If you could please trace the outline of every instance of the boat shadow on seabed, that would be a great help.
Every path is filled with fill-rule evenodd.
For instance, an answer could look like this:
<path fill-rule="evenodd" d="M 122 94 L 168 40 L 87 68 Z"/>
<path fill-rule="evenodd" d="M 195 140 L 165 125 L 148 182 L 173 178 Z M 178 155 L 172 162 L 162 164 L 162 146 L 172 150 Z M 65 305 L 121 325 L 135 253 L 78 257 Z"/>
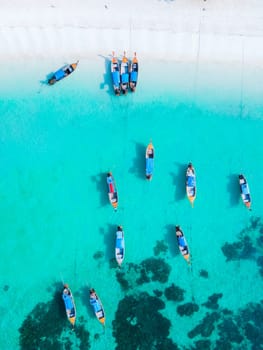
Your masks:
<path fill-rule="evenodd" d="M 107 88 L 106 92 L 111 95 L 115 95 L 111 88 L 112 87 L 111 72 L 111 57 L 104 56 L 100 54 L 98 56 L 103 59 L 104 59 L 104 69 L 103 80 L 100 84 L 100 86 L 99 86 L 101 90 L 105 90 L 105 88 Z"/>
<path fill-rule="evenodd" d="M 135 146 L 135 150 L 136 154 L 134 159 L 133 157 L 133 163 L 132 167 L 129 168 L 129 172 L 134 174 L 140 178 L 144 180 L 145 180 L 145 153 L 146 145 L 138 142 L 134 141 Z"/>
<path fill-rule="evenodd" d="M 229 198 L 230 206 L 233 207 L 238 205 L 240 201 L 240 189 L 238 179 L 238 174 L 230 174 L 228 175 L 227 190 L 229 194 Z"/>

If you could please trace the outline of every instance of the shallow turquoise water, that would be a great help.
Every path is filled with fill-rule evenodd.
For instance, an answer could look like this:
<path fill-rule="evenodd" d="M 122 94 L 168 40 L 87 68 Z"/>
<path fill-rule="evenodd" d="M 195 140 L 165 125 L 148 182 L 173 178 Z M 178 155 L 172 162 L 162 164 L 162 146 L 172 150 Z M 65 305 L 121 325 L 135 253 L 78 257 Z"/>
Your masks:
<path fill-rule="evenodd" d="M 0 274 L 1 314 L 1 343 L 5 349 L 19 349 L 19 328 L 39 302 L 47 303 L 52 299 L 54 291 L 62 288 L 62 281 L 69 283 L 75 299 L 79 321 L 89 332 L 89 342 L 92 349 L 127 349 L 127 345 L 113 336 L 119 300 L 146 291 L 153 297 L 155 289 L 162 292 L 173 283 L 185 290 L 184 301 L 168 301 L 163 293 L 160 298 L 165 304 L 165 308 L 159 312 L 172 323 L 167 336 L 182 349 L 197 346 L 194 341 L 207 339 L 211 341 L 210 348 L 216 348 L 221 320 L 217 320 L 217 328 L 207 336 L 189 338 L 188 334 L 210 311 L 217 311 L 222 320 L 225 307 L 234 314 L 233 319 L 252 302 L 258 303 L 262 298 L 263 281 L 257 262 L 262 255 L 262 246 L 256 241 L 263 235 L 262 210 L 262 143 L 263 105 L 259 82 L 263 73 L 253 68 L 222 66 L 196 66 L 188 64 L 154 63 L 141 62 L 138 90 L 134 95 L 113 97 L 107 72 L 108 64 L 100 57 L 97 62 L 82 61 L 72 76 L 52 87 L 41 84 L 46 74 L 61 63 L 47 62 L 12 66 L 4 80 L 7 84 L 1 87 L 0 104 L 1 176 L 0 187 L 1 239 L 0 252 L 2 261 Z M 130 267 L 131 263 L 140 265 L 145 258 L 162 258 L 171 268 L 167 282 L 154 281 L 138 285 L 136 272 Z M 123 269 L 124 277 L 131 282 L 131 288 L 123 291 L 116 277 L 117 268 L 111 261 L 114 257 L 115 228 L 121 223 L 125 231 L 126 253 Z M 228 262 L 221 248 L 226 243 L 240 242 L 246 233 L 251 239 L 255 250 Z M 106 312 L 106 328 L 104 332 L 90 310 L 87 296 L 88 286 L 95 287 L 102 301 Z M 197 175 L 197 197 L 193 209 L 185 196 L 184 177 L 186 164 L 190 161 L 194 164 Z M 188 266 L 178 252 L 174 235 L 174 224 L 180 224 L 187 238 L 192 256 L 192 267 Z M 154 176 L 150 183 L 144 179 L 144 150 L 151 139 L 156 151 Z M 108 201 L 105 174 L 112 170 L 119 193 L 119 208 L 115 214 Z M 240 198 L 237 176 L 240 172 L 246 175 L 252 195 L 252 212 L 247 211 Z M 177 307 L 187 302 L 195 302 L 199 307 L 199 311 L 190 316 L 178 316 Z M 251 347 L 242 323 L 241 327 L 244 338 L 240 343 L 232 342 L 232 349 Z M 217 306 L 209 307 L 203 305 L 214 293 L 222 293 Z M 162 241 L 167 250 L 157 255 L 153 253 L 158 241 Z M 69 336 L 73 343 L 72 348 L 79 348 L 79 339 L 74 333 Z M 70 327 L 66 322 L 63 335 L 70 335 Z M 158 67 L 161 73 L 153 77 L 151 72 Z M 150 349 L 165 349 L 169 346 L 157 347 L 147 344 Z M 201 269 L 208 273 L 208 279 L 200 276 Z M 46 328 L 43 319 L 38 315 L 41 327 Z M 52 312 L 48 319 L 52 322 Z M 53 334 L 58 339 L 61 334 Z"/>

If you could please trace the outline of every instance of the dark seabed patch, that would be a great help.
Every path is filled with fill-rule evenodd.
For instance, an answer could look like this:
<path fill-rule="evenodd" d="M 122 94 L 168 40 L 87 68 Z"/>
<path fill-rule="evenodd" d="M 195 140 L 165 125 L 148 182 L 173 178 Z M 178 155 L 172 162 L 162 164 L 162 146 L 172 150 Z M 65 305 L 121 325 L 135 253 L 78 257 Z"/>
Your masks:
<path fill-rule="evenodd" d="M 156 246 L 154 248 L 154 255 L 157 256 L 163 253 L 167 253 L 168 247 L 164 240 L 160 241 L 158 241 L 156 242 Z"/>
<path fill-rule="evenodd" d="M 220 306 L 220 300 L 224 294 L 220 292 L 212 293 L 205 302 L 201 304 L 190 302 L 181 303 L 185 298 L 185 290 L 173 283 L 166 285 L 169 279 L 169 275 L 172 268 L 164 259 L 155 257 L 143 260 L 140 264 L 126 264 L 125 270 L 116 271 L 117 280 L 125 292 L 133 292 L 132 296 L 128 294 L 119 302 L 113 323 L 113 332 L 117 345 L 116 350 L 129 349 L 147 350 L 152 349 L 166 350 L 171 349 L 187 348 L 185 344 L 175 344 L 173 339 L 168 337 L 171 321 L 163 316 L 160 311 L 171 302 L 180 303 L 176 308 L 178 317 L 176 322 L 180 322 L 180 317 L 189 317 L 198 312 L 205 312 L 204 317 L 197 323 L 193 324 L 193 328 L 187 334 L 192 343 L 187 347 L 193 350 L 218 349 L 245 350 L 249 348 L 253 350 L 263 349 L 263 300 L 259 303 L 251 303 L 237 312 Z M 260 254 L 254 251 L 254 244 L 258 238 L 254 233 L 255 228 L 262 236 L 263 230 L 259 220 L 252 218 L 249 227 L 241 231 L 242 241 L 237 242 L 238 250 L 234 255 L 245 259 Z M 150 282 L 158 282 L 152 296 L 142 289 Z M 199 277 L 207 278 L 208 274 L 206 270 L 199 270 Z M 248 231 L 253 232 L 253 239 L 249 240 Z M 163 250 L 161 240 L 157 245 L 161 243 L 157 253 Z M 263 266 L 263 258 L 256 261 Z M 250 246 L 247 251 L 244 246 Z"/>
<path fill-rule="evenodd" d="M 222 251 L 226 258 L 226 261 L 246 259 L 254 260 L 259 258 L 257 257 L 262 254 L 263 230 L 263 225 L 259 217 L 252 217 L 250 220 L 250 226 L 246 227 L 239 233 L 237 242 L 230 243 L 226 242 L 222 247 Z"/>
<path fill-rule="evenodd" d="M 184 290 L 181 288 L 172 283 L 172 285 L 171 286 L 166 288 L 164 292 L 167 299 L 167 300 L 171 300 L 177 302 L 183 301 L 184 300 L 184 296 L 185 290 Z"/>
<path fill-rule="evenodd" d="M 199 340 L 194 342 L 195 346 L 195 347 L 190 348 L 193 350 L 210 350 L 212 349 L 211 345 L 211 341 L 207 340 Z"/>
<path fill-rule="evenodd" d="M 211 312 L 213 313 L 207 313 L 201 322 L 188 333 L 188 337 L 191 338 L 193 338 L 199 335 L 200 335 L 203 337 L 210 337 L 213 332 L 214 331 L 216 326 L 216 322 L 220 319 L 220 314 L 216 312 Z"/>
<path fill-rule="evenodd" d="M 98 260 L 104 257 L 104 253 L 102 251 L 98 251 L 94 253 L 93 258 L 96 260 Z"/>
<path fill-rule="evenodd" d="M 210 349 L 225 350 L 240 349 L 244 350 L 248 349 L 257 350 L 263 349 L 263 299 L 258 303 L 250 303 L 236 313 L 228 309 L 219 310 L 206 314 L 199 324 L 192 329 L 188 334 L 189 339 L 197 337 L 210 338 L 211 345 Z M 220 293 L 213 294 L 215 301 L 222 294 Z M 211 342 L 212 335 L 218 340 Z"/>
<path fill-rule="evenodd" d="M 122 270 L 116 272 L 116 277 L 123 290 L 128 291 L 126 290 L 132 289 L 139 285 L 142 285 L 149 282 L 154 281 L 162 283 L 167 283 L 168 279 L 171 269 L 170 265 L 166 263 L 164 259 L 158 258 L 150 258 L 142 261 L 141 264 L 133 264 L 135 263 L 126 264 L 126 271 Z"/>
<path fill-rule="evenodd" d="M 168 337 L 171 324 L 170 320 L 166 319 L 159 311 L 165 309 L 165 303 L 157 297 L 151 296 L 147 292 L 143 292 L 137 295 L 127 296 L 119 302 L 117 310 L 115 315 L 115 319 L 112 323 L 113 327 L 113 336 L 115 337 L 117 345 L 115 350 L 156 349 L 176 350 L 180 348 Z"/>
<path fill-rule="evenodd" d="M 230 318 L 224 318 L 218 325 L 218 332 L 221 340 L 222 339 L 227 340 L 231 342 L 231 343 L 235 343 L 240 344 L 243 340 L 244 339 L 242 335 L 241 336 L 241 331 L 238 326 L 234 319 Z"/>
<path fill-rule="evenodd" d="M 202 304 L 204 306 L 210 309 L 215 310 L 219 308 L 218 301 L 221 297 L 222 299 L 223 294 L 221 293 L 214 293 L 214 294 L 208 297 L 208 301 Z"/>
<path fill-rule="evenodd" d="M 181 316 L 191 316 L 191 315 L 199 310 L 199 306 L 198 305 L 194 303 L 189 302 L 178 306 L 177 309 L 177 313 Z"/>
<path fill-rule="evenodd" d="M 209 276 L 208 272 L 206 270 L 202 269 L 199 271 L 199 276 L 204 278 L 208 278 Z"/>
<path fill-rule="evenodd" d="M 38 303 L 25 319 L 19 329 L 20 334 L 19 341 L 21 350 L 25 350 L 48 349 L 48 350 L 71 349 L 74 341 L 74 344 L 78 343 L 78 348 L 82 350 L 90 348 L 89 339 L 89 333 L 85 328 L 86 321 L 80 317 L 74 333 L 72 332 L 70 324 L 67 319 L 63 300 L 61 296 L 60 285 L 56 286 L 56 290 L 51 300 L 45 303 Z"/>

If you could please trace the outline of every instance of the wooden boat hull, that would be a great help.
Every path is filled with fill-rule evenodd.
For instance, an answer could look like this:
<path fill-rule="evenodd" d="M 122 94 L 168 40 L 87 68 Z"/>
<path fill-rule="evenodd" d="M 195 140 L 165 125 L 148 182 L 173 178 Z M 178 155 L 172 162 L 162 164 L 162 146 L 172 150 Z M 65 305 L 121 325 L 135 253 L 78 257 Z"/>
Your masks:
<path fill-rule="evenodd" d="M 125 254 L 125 245 L 124 236 L 124 232 L 121 226 L 118 226 L 116 234 L 115 252 L 115 257 L 118 265 L 119 265 L 120 267 L 123 262 Z"/>
<path fill-rule="evenodd" d="M 147 147 L 146 150 L 145 158 L 146 160 L 146 170 L 145 175 L 146 173 L 146 179 L 151 180 L 153 175 L 154 163 L 154 147 L 152 143 L 153 142 L 150 142 Z"/>
<path fill-rule="evenodd" d="M 74 327 L 76 320 L 76 309 L 74 299 L 71 291 L 67 285 L 65 285 L 63 290 L 62 297 L 65 307 L 67 317 L 72 326 Z M 67 291 L 67 295 L 66 293 Z"/>
<path fill-rule="evenodd" d="M 196 198 L 196 178 L 195 171 L 193 167 L 190 162 L 187 168 L 186 175 L 186 194 L 192 206 L 193 206 L 194 202 Z"/>
<path fill-rule="evenodd" d="M 121 83 L 121 90 L 123 94 L 127 94 L 129 85 L 129 64 L 128 60 L 125 55 L 124 56 L 121 63 L 120 77 Z"/>
<path fill-rule="evenodd" d="M 113 89 L 116 96 L 119 96 L 120 94 L 121 89 L 120 86 L 120 72 L 118 59 L 114 56 L 114 52 L 113 55 L 113 57 L 111 63 L 111 72 L 113 85 Z"/>
<path fill-rule="evenodd" d="M 190 253 L 187 242 L 186 240 L 183 232 L 179 226 L 176 226 L 176 233 L 177 243 L 181 254 L 185 260 L 189 263 L 190 263 Z"/>
<path fill-rule="evenodd" d="M 118 195 L 115 183 L 115 181 L 111 173 L 108 173 L 107 178 L 108 190 L 108 194 L 109 200 L 112 206 L 115 210 L 117 210 L 118 204 Z"/>
<path fill-rule="evenodd" d="M 55 72 L 49 80 L 48 78 L 48 83 L 49 85 L 53 85 L 57 82 L 63 79 L 74 72 L 77 67 L 78 63 L 78 61 L 75 63 L 69 64 L 64 66 Z"/>
<path fill-rule="evenodd" d="M 135 53 L 134 57 L 131 62 L 129 72 L 130 70 L 129 79 L 129 85 L 131 92 L 135 92 L 137 86 L 138 76 L 139 67 L 137 58 Z"/>
<path fill-rule="evenodd" d="M 91 289 L 90 292 L 90 304 L 92 307 L 96 317 L 99 322 L 104 326 L 105 324 L 105 314 L 103 306 L 99 298 L 94 289 Z"/>
<path fill-rule="evenodd" d="M 241 196 L 243 202 L 245 206 L 249 209 L 251 209 L 251 199 L 250 190 L 246 179 L 243 175 L 239 175 L 239 181 Z"/>

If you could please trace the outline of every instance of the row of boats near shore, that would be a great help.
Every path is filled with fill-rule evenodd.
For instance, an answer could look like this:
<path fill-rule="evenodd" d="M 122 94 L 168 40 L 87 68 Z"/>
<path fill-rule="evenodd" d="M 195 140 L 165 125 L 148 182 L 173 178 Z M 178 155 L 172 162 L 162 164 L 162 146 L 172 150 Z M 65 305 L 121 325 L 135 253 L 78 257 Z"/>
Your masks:
<path fill-rule="evenodd" d="M 130 61 L 126 56 L 125 50 L 121 61 L 120 63 L 117 57 L 116 57 L 114 52 L 112 53 L 111 70 L 112 79 L 113 83 L 113 87 L 115 95 L 119 96 L 121 93 L 125 95 L 129 92 L 127 91 L 135 92 L 137 84 L 138 79 L 138 75 L 139 69 L 138 60 L 135 52 L 132 60 Z"/>
<path fill-rule="evenodd" d="M 137 56 L 135 51 L 134 56 L 131 61 L 126 57 L 126 53 L 125 51 L 121 60 L 121 61 L 116 57 L 114 52 L 112 53 L 111 68 L 111 72 L 113 88 L 115 95 L 118 96 L 122 94 L 127 95 L 128 91 L 135 92 L 137 86 L 139 67 Z M 75 63 L 67 64 L 51 74 L 47 81 L 49 85 L 53 85 L 57 82 L 63 79 L 73 73 L 76 69 L 78 65 L 79 61 Z"/>

